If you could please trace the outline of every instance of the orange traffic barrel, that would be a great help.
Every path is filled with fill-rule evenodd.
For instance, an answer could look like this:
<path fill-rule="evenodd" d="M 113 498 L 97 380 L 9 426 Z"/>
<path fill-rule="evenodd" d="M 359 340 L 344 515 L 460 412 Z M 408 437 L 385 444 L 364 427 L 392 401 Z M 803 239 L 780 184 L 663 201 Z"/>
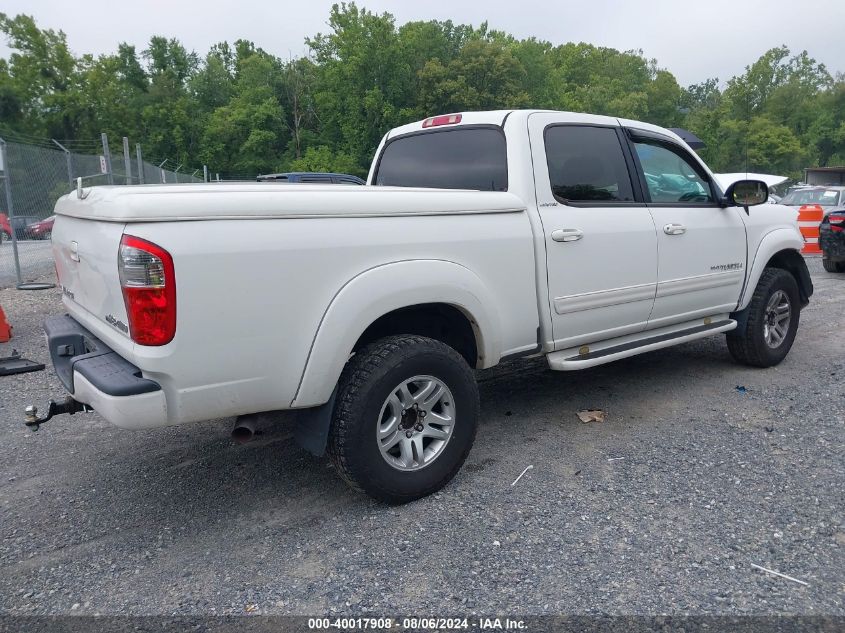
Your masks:
<path fill-rule="evenodd" d="M 822 254 L 819 244 L 819 225 L 823 219 L 824 215 L 824 210 L 820 205 L 812 204 L 801 206 L 799 210 L 798 223 L 799 228 L 805 240 L 805 245 L 801 252 L 805 254 Z"/>
<path fill-rule="evenodd" d="M 12 328 L 6 319 L 6 316 L 1 306 L 0 309 L 0 343 L 6 342 L 10 340 L 12 336 Z"/>

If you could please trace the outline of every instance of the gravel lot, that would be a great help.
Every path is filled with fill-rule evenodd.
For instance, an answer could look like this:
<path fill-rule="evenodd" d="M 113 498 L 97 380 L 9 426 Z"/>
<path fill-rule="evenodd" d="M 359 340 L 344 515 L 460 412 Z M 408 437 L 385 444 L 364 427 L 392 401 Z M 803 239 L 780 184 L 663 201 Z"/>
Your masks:
<path fill-rule="evenodd" d="M 54 265 L 51 249 L 51 242 L 47 240 L 19 240 L 18 245 L 18 251 L 23 281 L 31 281 L 42 276 L 50 275 L 49 279 L 45 280 L 55 284 L 55 276 L 53 275 Z M 4 239 L 0 245 L 0 289 L 14 286 L 17 280 L 12 242 Z"/>
<path fill-rule="evenodd" d="M 777 369 L 755 370 L 732 364 L 722 336 L 576 373 L 551 373 L 540 359 L 510 363 L 482 376 L 482 423 L 476 444 L 461 474 L 438 495 L 401 507 L 385 507 L 349 491 L 323 459 L 313 458 L 294 445 L 286 422 L 266 426 L 258 440 L 239 447 L 229 440 L 232 419 L 146 432 L 114 429 L 94 414 L 61 417 L 34 434 L 22 427 L 23 406 L 63 394 L 52 371 L 0 378 L 0 419 L 5 440 L 0 451 L 0 614 L 316 614 L 447 615 L 481 613 L 770 614 L 845 615 L 845 398 L 844 275 L 826 274 L 818 258 L 809 261 L 817 290 L 789 358 Z M 14 346 L 31 359 L 49 363 L 40 327 L 43 316 L 60 311 L 59 291 L 1 291 L 0 300 L 16 330 L 14 340 L 0 347 L 2 357 Z M 607 410 L 606 422 L 582 424 L 574 414 L 585 407 Z M 807 586 L 757 571 L 754 563 L 807 582 Z M 529 465 L 534 465 L 513 487 L 511 483 Z"/>

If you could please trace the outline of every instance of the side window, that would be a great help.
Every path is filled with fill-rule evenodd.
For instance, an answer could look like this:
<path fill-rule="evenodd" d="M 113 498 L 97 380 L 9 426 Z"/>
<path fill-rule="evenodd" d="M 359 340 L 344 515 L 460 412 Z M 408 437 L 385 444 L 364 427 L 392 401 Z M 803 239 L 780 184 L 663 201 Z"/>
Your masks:
<path fill-rule="evenodd" d="M 560 125 L 547 128 L 545 134 L 545 145 L 549 175 L 553 195 L 559 202 L 568 203 L 634 202 L 633 188 L 621 145 L 615 129 L 607 127 Z"/>
<path fill-rule="evenodd" d="M 711 187 L 708 180 L 698 167 L 687 160 L 682 149 L 676 149 L 671 145 L 649 140 L 635 140 L 634 146 L 642 168 L 651 202 L 658 203 L 714 203 Z"/>

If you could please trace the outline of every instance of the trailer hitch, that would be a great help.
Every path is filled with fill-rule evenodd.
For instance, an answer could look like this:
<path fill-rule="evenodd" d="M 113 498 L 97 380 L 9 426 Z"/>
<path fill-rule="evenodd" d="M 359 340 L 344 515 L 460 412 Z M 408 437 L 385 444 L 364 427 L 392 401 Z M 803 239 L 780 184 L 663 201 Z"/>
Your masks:
<path fill-rule="evenodd" d="M 68 396 L 63 402 L 59 403 L 52 400 L 49 402 L 47 414 L 44 418 L 37 418 L 38 408 L 33 405 L 28 405 L 25 410 L 25 425 L 31 428 L 32 431 L 37 431 L 42 423 L 43 424 L 56 415 L 65 414 L 73 415 L 78 412 L 85 412 L 94 410 L 89 406 L 79 402 Z"/>

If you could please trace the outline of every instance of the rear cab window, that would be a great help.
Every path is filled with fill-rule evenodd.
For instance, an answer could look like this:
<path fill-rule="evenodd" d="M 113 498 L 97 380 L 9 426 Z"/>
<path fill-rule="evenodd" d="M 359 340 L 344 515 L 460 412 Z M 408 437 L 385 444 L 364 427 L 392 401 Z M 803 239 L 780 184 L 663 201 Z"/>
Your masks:
<path fill-rule="evenodd" d="M 475 190 L 486 191 L 507 191 L 508 185 L 506 142 L 503 130 L 496 126 L 464 126 L 456 128 L 407 134 L 388 140 L 379 159 L 373 181 L 376 186 L 389 186 Z"/>

